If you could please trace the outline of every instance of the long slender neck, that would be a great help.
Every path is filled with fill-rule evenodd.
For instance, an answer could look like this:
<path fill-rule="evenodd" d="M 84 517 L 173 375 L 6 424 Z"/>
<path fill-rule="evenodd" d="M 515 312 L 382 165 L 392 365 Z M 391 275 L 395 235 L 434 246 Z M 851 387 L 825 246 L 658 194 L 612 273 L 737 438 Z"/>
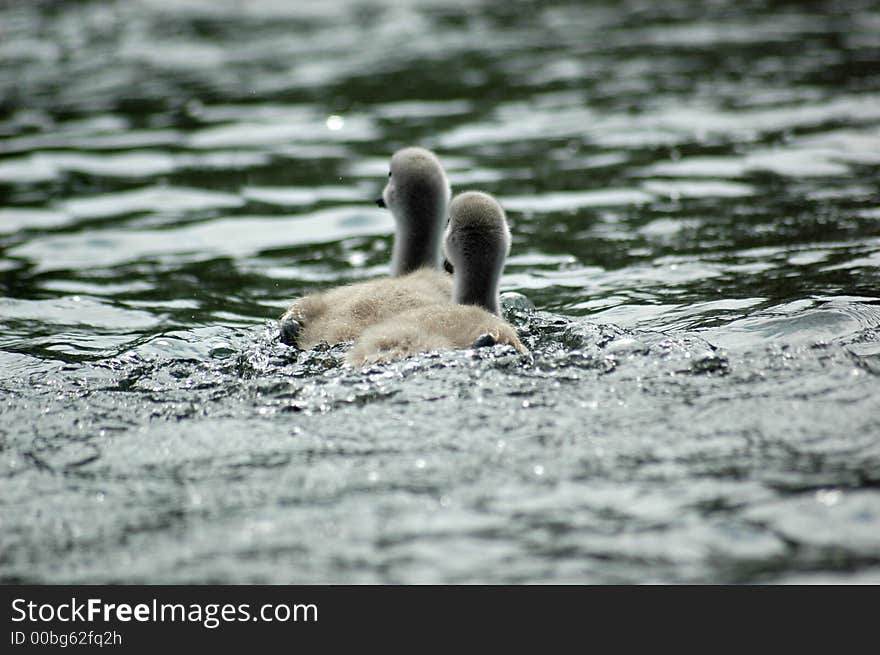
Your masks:
<path fill-rule="evenodd" d="M 437 229 L 418 230 L 398 219 L 398 228 L 393 247 L 391 272 L 392 276 L 400 276 L 423 267 L 440 269 L 442 253 L 440 244 L 442 236 L 442 220 L 436 220 Z"/>
<path fill-rule="evenodd" d="M 477 305 L 496 315 L 500 315 L 500 307 L 498 285 L 500 270 L 461 270 L 456 266 L 453 276 L 453 301 L 458 304 Z"/>

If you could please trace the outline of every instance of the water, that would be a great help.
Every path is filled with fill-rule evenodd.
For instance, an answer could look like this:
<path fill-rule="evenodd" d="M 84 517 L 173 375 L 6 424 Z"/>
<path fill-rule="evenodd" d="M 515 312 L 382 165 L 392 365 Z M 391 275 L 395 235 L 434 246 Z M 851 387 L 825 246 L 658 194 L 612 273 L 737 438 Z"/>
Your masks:
<path fill-rule="evenodd" d="M 623 582 L 880 582 L 880 176 L 880 6 L 875 2 L 474 3 L 451 0 L 294 3 L 277 1 L 151 0 L 142 2 L 3 3 L 0 15 L 0 576 L 3 582 L 264 582 L 268 583 Z M 344 346 L 299 353 L 278 343 L 278 316 L 295 296 L 387 272 L 392 219 L 371 203 L 384 182 L 390 152 L 411 143 L 437 150 L 457 191 L 476 188 L 495 194 L 510 213 L 514 248 L 503 279 L 506 313 L 533 352 L 531 359 L 503 349 L 428 355 L 359 372 L 341 367 Z"/>

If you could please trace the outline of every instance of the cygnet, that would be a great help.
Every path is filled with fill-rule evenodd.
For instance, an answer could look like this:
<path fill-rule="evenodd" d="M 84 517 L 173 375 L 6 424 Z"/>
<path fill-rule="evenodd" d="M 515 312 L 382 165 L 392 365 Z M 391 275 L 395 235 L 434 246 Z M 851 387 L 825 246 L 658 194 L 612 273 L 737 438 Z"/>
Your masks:
<path fill-rule="evenodd" d="M 367 327 L 403 311 L 433 303 L 451 302 L 453 278 L 442 270 L 441 244 L 451 192 L 447 176 L 435 153 L 419 147 L 409 147 L 398 151 L 392 156 L 388 181 L 377 204 L 392 211 L 396 226 L 391 265 L 391 277 L 353 284 L 302 298 L 293 303 L 281 318 L 281 341 L 307 350 L 320 342 L 333 344 L 355 340 Z"/>
<path fill-rule="evenodd" d="M 453 303 L 437 303 L 404 311 L 366 329 L 347 355 L 348 364 L 357 366 L 390 361 L 423 352 L 507 344 L 522 353 L 529 353 L 519 339 L 514 328 L 500 318 L 498 284 L 510 246 L 510 234 L 504 211 L 493 197 L 485 193 L 470 191 L 455 197 L 450 204 L 450 218 L 444 244 L 446 256 L 453 267 Z"/>

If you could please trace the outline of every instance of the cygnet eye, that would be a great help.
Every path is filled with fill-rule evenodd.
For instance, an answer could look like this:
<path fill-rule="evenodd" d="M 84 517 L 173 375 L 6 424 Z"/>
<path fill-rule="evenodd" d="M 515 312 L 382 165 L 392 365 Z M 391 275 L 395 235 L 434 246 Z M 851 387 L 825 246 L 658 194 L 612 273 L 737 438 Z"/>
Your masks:
<path fill-rule="evenodd" d="M 388 177 L 391 178 L 392 174 L 391 170 L 390 172 L 389 170 Z"/>

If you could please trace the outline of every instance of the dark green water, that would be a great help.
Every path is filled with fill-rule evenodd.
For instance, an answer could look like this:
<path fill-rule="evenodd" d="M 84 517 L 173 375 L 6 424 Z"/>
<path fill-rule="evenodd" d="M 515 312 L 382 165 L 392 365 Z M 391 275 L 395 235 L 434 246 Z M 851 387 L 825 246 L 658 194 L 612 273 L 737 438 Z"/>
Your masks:
<path fill-rule="evenodd" d="M 880 6 L 877 2 L 563 2 L 150 0 L 141 2 L 6 2 L 0 9 L 0 582 L 575 582 L 880 582 Z M 534 353 L 530 360 L 505 351 L 443 353 L 359 372 L 342 368 L 343 347 L 299 353 L 277 343 L 277 317 L 295 296 L 387 272 L 392 218 L 373 205 L 393 150 L 412 143 L 436 149 L 456 190 L 481 189 L 496 195 L 510 216 L 514 241 L 503 283 L 510 318 Z"/>

